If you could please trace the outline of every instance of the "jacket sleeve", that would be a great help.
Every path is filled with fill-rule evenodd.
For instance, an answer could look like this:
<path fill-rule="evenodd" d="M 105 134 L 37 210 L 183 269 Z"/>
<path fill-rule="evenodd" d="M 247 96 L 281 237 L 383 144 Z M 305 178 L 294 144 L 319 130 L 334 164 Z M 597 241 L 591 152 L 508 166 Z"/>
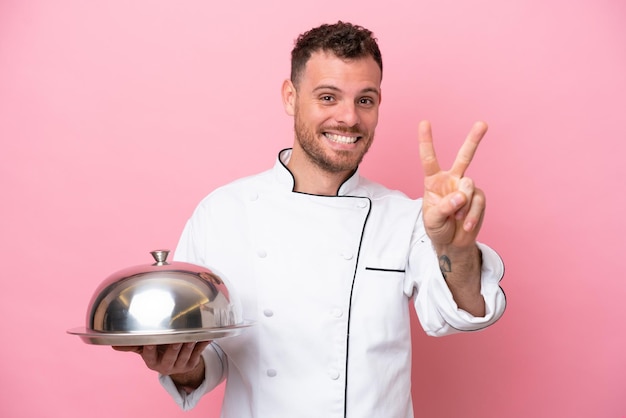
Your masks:
<path fill-rule="evenodd" d="M 499 284 L 504 274 L 504 265 L 498 254 L 493 249 L 483 244 L 477 243 L 482 254 L 481 292 L 485 301 L 486 313 L 484 317 L 475 317 L 457 306 L 440 270 L 436 254 L 428 237 L 424 230 L 422 217 L 420 215 L 413 235 L 405 285 L 405 291 L 409 296 L 413 296 L 414 304 L 421 326 L 428 335 L 435 336 L 441 336 L 464 331 L 474 331 L 490 326 L 498 320 L 504 312 L 506 305 L 505 295 Z"/>

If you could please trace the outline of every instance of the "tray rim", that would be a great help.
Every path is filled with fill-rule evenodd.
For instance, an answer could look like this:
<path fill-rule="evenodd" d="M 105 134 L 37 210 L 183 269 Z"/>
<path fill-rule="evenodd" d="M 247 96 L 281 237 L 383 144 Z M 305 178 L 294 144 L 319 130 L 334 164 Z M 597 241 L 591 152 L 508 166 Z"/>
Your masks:
<path fill-rule="evenodd" d="M 133 331 L 111 332 L 97 331 L 83 327 L 78 327 L 67 330 L 68 334 L 79 336 L 86 344 L 101 345 L 130 346 L 172 344 L 177 343 L 206 341 L 234 336 L 241 334 L 244 330 L 253 325 L 253 321 L 244 321 L 240 324 L 223 327 L 182 330 L 142 331 Z"/>

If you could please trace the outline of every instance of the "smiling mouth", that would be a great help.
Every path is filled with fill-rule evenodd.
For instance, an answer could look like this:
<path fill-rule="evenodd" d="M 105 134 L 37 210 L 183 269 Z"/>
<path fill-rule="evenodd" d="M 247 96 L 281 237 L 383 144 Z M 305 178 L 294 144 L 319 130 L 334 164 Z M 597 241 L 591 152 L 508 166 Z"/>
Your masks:
<path fill-rule="evenodd" d="M 324 135 L 325 137 L 334 142 L 342 144 L 352 144 L 358 141 L 361 137 L 362 136 L 348 136 L 336 134 L 334 134 L 326 132 Z"/>

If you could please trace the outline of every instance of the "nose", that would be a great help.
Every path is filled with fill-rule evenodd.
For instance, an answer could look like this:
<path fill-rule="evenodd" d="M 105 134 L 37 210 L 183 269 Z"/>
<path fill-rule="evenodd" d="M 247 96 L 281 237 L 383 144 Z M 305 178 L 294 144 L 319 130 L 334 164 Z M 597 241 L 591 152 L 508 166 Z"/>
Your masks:
<path fill-rule="evenodd" d="M 356 105 L 351 101 L 343 101 L 337 108 L 336 120 L 340 124 L 344 124 L 350 127 L 356 126 L 359 123 L 360 119 Z"/>

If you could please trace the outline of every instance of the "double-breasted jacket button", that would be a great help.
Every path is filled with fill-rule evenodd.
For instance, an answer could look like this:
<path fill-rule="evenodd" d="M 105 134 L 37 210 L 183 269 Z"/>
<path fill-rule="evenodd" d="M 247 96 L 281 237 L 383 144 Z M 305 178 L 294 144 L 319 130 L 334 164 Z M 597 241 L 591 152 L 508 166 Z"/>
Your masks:
<path fill-rule="evenodd" d="M 340 254 L 340 256 L 346 260 L 351 260 L 353 257 L 354 256 L 352 252 L 350 251 L 342 251 Z"/>

